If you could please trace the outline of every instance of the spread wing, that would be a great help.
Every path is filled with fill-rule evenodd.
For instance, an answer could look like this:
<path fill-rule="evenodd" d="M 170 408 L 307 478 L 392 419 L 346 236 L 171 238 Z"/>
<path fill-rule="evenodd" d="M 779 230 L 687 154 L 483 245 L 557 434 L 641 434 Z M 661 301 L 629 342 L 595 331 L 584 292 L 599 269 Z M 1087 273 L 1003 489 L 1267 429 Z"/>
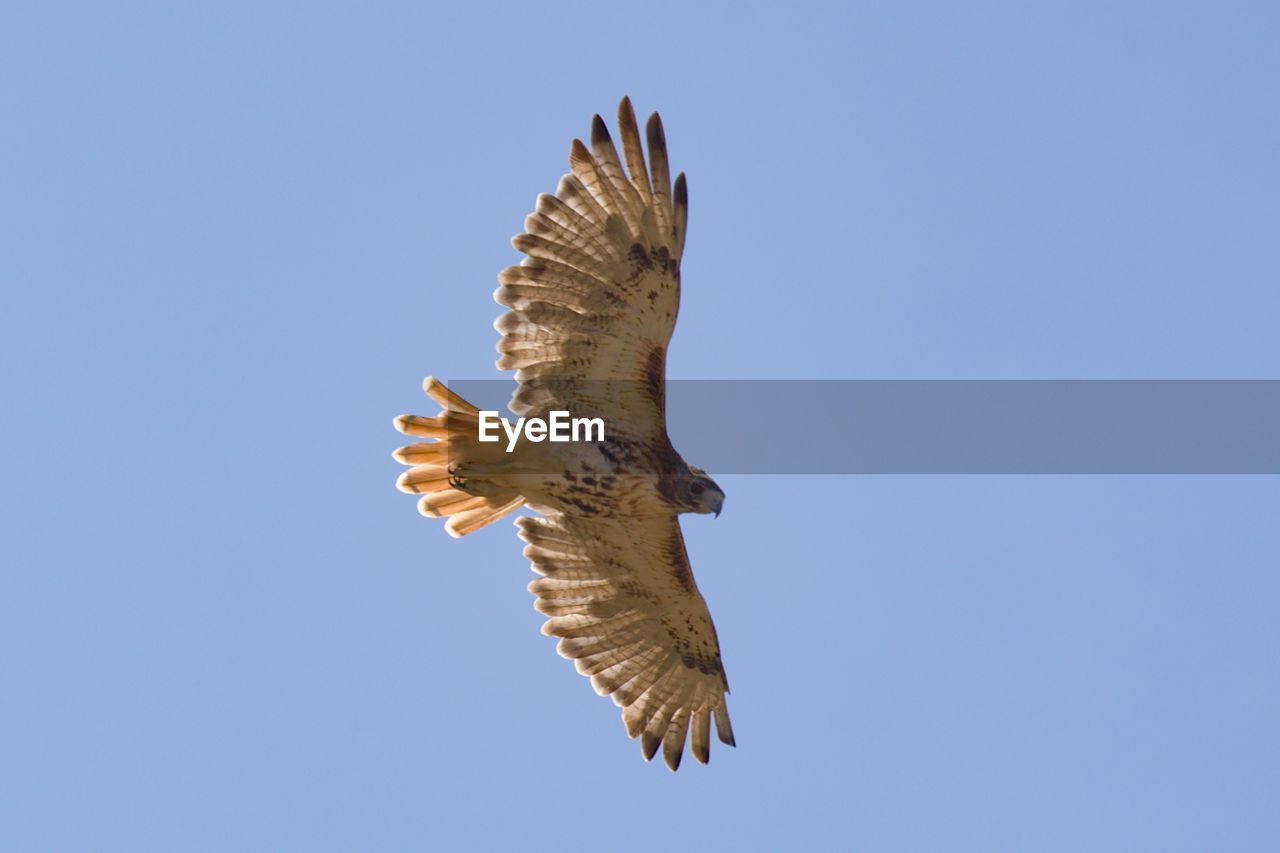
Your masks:
<path fill-rule="evenodd" d="M 680 285 L 679 267 L 687 224 L 687 189 L 682 173 L 671 190 L 664 131 L 656 112 L 646 124 L 650 163 L 646 164 L 632 105 L 624 97 L 618 115 L 626 171 L 601 116 L 594 116 L 590 149 L 575 138 L 569 156 L 571 172 L 562 178 L 554 195 L 542 194 L 513 245 L 528 256 L 521 264 L 502 271 L 495 300 L 511 309 L 494 324 L 501 334 L 499 369 L 515 369 L 519 386 L 509 407 L 518 415 L 540 415 L 551 409 L 564 409 L 579 417 L 604 417 L 612 432 L 642 439 L 665 435 L 664 385 L 666 349 L 677 317 Z"/>
<path fill-rule="evenodd" d="M 708 762 L 712 715 L 721 742 L 735 744 L 726 704 L 727 684 L 716 635 L 707 607 L 695 584 L 676 515 L 623 518 L 585 518 L 551 514 L 545 517 L 521 517 L 517 522 L 534 570 L 542 576 L 530 584 L 538 610 L 550 617 L 543 627 L 544 634 L 559 637 L 558 653 L 573 660 L 578 671 L 590 677 L 594 688 L 623 708 L 623 719 L 630 737 L 640 737 L 644 758 L 651 759 L 661 744 L 667 765 L 678 768 L 689 731 L 693 755 L 700 763 Z"/>

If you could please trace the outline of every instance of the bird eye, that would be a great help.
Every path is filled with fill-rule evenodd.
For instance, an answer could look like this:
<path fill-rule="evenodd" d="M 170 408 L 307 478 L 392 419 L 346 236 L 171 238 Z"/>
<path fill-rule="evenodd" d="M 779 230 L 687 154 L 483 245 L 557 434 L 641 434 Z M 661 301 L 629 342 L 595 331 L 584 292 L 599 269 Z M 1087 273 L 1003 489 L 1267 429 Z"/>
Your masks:
<path fill-rule="evenodd" d="M 696 495 L 700 495 L 706 490 L 702 485 L 697 483 L 693 483 L 690 487 L 691 494 Z"/>

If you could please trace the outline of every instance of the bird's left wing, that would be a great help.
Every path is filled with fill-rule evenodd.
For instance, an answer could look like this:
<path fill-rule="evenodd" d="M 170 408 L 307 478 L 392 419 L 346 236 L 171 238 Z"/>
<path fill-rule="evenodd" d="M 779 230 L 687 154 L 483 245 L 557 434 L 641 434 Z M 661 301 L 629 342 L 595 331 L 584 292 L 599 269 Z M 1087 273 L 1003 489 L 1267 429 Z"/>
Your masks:
<path fill-rule="evenodd" d="M 712 715 L 721 742 L 735 744 L 725 699 L 728 689 L 714 625 L 693 578 L 676 514 L 617 518 L 585 518 L 552 513 L 542 518 L 524 517 L 517 520 L 521 536 L 528 544 L 524 552 L 540 575 L 528 588 L 537 596 L 536 608 L 549 617 L 542 633 L 561 638 L 557 650 L 587 676 L 598 693 L 611 696 L 621 708 L 629 737 L 640 737 L 644 758 L 651 759 L 661 745 L 666 763 L 673 771 L 679 765 L 689 731 L 691 751 L 700 763 L 708 762 Z"/>

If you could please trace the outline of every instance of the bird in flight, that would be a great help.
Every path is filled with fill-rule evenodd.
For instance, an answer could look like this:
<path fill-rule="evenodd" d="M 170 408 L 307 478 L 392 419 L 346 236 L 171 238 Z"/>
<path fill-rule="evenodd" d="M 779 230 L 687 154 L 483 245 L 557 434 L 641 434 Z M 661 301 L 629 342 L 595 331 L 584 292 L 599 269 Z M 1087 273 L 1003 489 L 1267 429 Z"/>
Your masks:
<path fill-rule="evenodd" d="M 445 530 L 460 538 L 524 506 L 539 514 L 516 519 L 525 554 L 539 577 L 529 584 L 537 609 L 548 617 L 542 633 L 560 638 L 556 649 L 618 705 L 629 737 L 638 738 L 646 761 L 661 747 L 666 765 L 677 770 L 687 741 L 697 762 L 708 762 L 712 721 L 722 743 L 735 745 L 725 699 L 729 689 L 712 620 L 693 577 L 678 518 L 680 512 L 720 513 L 725 494 L 705 472 L 686 463 L 668 440 L 665 413 L 665 356 L 677 317 L 688 208 L 684 173 L 671 183 L 663 125 L 655 112 L 647 121 L 648 165 L 632 105 L 625 97 L 617 110 L 624 166 L 602 117 L 594 116 L 589 145 L 573 140 L 567 173 L 553 194 L 541 194 L 513 245 L 527 257 L 499 274 L 495 301 L 509 309 L 496 322 L 500 370 L 514 370 L 518 386 L 508 407 L 519 417 L 544 418 L 557 411 L 604 422 L 603 435 L 579 442 L 520 441 L 511 453 L 505 441 L 481 440 L 484 413 L 430 376 L 423 390 L 444 409 L 437 417 L 399 416 L 396 429 L 425 441 L 399 448 L 393 455 L 409 468 L 396 481 L 400 490 L 420 495 L 420 513 L 446 519 Z"/>

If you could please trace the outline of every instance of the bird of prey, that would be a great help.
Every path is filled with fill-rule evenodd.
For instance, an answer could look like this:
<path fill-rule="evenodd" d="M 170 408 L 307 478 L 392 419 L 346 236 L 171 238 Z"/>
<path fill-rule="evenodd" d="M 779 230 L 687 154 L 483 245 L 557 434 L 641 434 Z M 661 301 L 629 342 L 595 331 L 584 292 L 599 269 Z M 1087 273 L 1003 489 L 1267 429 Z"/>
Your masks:
<path fill-rule="evenodd" d="M 541 194 L 513 245 L 527 257 L 499 274 L 495 301 L 509 309 L 496 322 L 500 370 L 514 370 L 518 386 L 509 407 L 517 416 L 540 417 L 557 410 L 605 421 L 602 440 L 559 443 L 521 441 L 513 454 L 502 444 L 479 442 L 479 410 L 431 376 L 423 390 L 444 409 L 435 417 L 404 415 L 394 421 L 401 433 L 432 440 L 408 445 L 393 455 L 409 467 L 396 482 L 400 490 L 418 494 L 421 514 L 447 518 L 446 531 L 459 538 L 525 505 L 540 515 L 517 518 L 516 524 L 537 577 L 529 586 L 537 609 L 548 617 L 542 633 L 559 638 L 557 650 L 621 708 L 627 734 L 639 740 L 646 761 L 661 747 L 667 766 L 677 770 L 687 741 L 696 761 L 708 762 L 712 718 L 720 741 L 735 745 L 726 704 L 728 688 L 715 629 L 692 573 L 678 519 L 683 512 L 719 514 L 725 494 L 702 470 L 687 464 L 671 445 L 665 424 L 665 360 L 677 315 L 688 206 L 684 173 L 671 184 L 663 125 L 656 112 L 647 121 L 648 166 L 631 102 L 624 97 L 617 111 L 624 167 L 603 119 L 594 116 L 589 146 L 573 139 L 566 173 L 553 194 Z"/>

